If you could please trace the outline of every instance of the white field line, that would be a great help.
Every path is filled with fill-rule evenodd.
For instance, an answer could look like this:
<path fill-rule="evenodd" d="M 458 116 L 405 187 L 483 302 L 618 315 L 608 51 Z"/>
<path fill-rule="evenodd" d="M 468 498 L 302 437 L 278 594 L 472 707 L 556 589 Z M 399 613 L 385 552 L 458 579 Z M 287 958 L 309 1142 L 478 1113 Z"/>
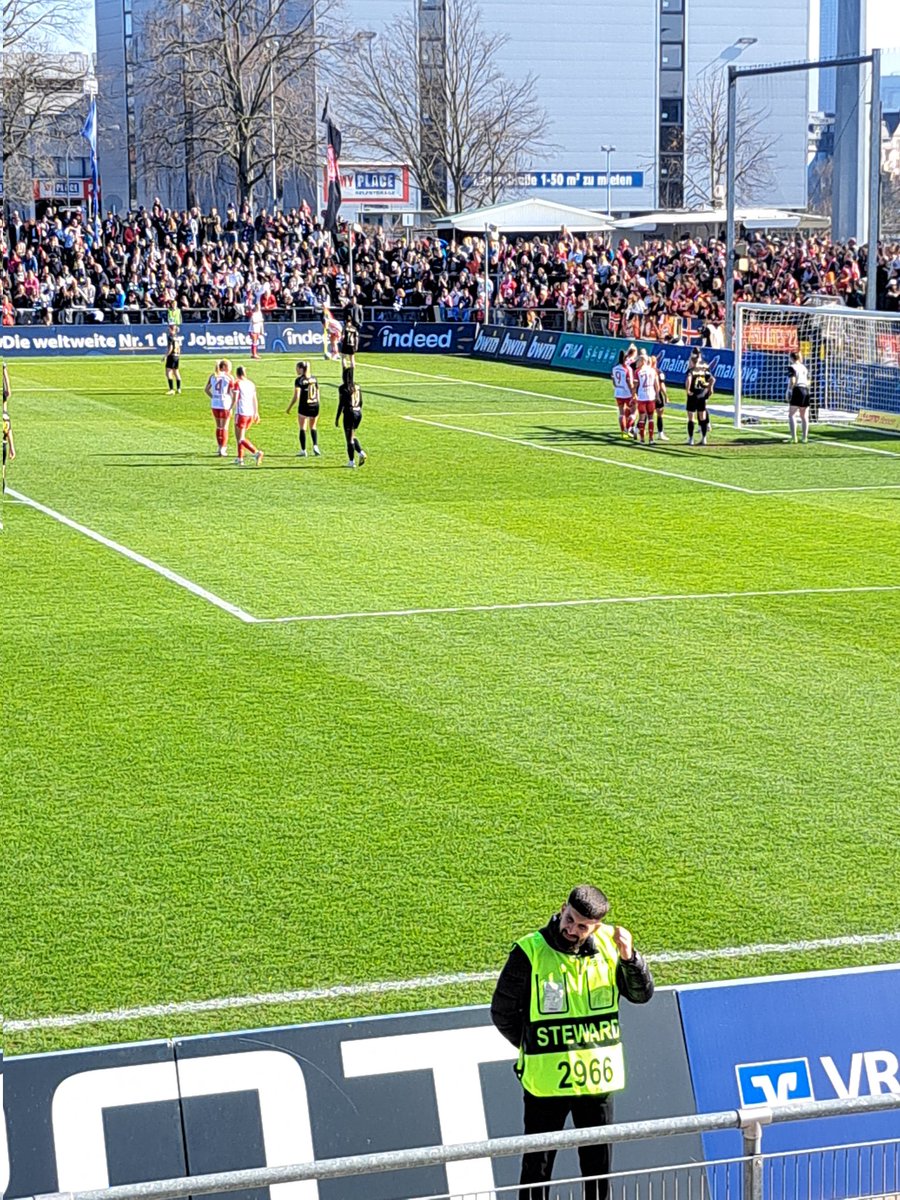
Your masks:
<path fill-rule="evenodd" d="M 900 489 L 900 483 L 895 484 L 826 486 L 818 486 L 778 489 L 761 490 L 754 492 L 755 495 L 764 496 L 793 495 L 817 493 L 864 492 L 871 491 L 894 490 Z"/>
<path fill-rule="evenodd" d="M 859 585 L 813 588 L 755 590 L 723 592 L 664 594 L 635 596 L 610 596 L 578 599 L 516 602 L 438 607 L 429 607 L 286 616 L 254 619 L 256 624 L 273 624 L 323 622 L 347 620 L 509 611 L 590 607 L 614 605 L 635 605 L 666 602 L 697 602 L 709 600 L 743 600 L 799 596 L 826 596 L 900 591 L 900 584 L 892 585 Z"/>
<path fill-rule="evenodd" d="M 27 505 L 132 561 L 159 575 L 196 596 L 219 608 L 245 623 L 254 624 L 257 619 L 245 611 L 177 573 L 158 563 L 44 505 L 13 490 L 8 490 L 7 494 L 13 497 L 21 503 Z"/>
<path fill-rule="evenodd" d="M 838 438 L 815 438 L 816 442 L 851 450 L 896 458 L 900 458 L 900 452 L 879 448 L 853 445 Z"/>
<path fill-rule="evenodd" d="M 520 395 L 560 401 L 616 412 L 616 405 L 598 401 L 592 401 L 570 397 L 469 380 L 447 375 L 434 375 L 409 369 L 390 367 L 382 364 L 366 363 L 367 368 L 392 372 L 439 382 L 443 385 L 458 384 Z M 816 438 L 815 441 L 844 448 L 894 457 L 900 457 L 900 452 L 851 445 L 839 439 Z M 475 416 L 538 415 L 533 413 L 503 412 L 486 412 L 482 413 L 466 413 L 434 414 L 438 416 Z M 745 428 L 745 432 L 758 434 L 789 441 L 789 435 L 755 426 Z M 732 426 L 734 422 L 724 417 L 711 423 Z M 682 421 L 688 419 L 668 412 L 666 418 Z M 763 494 L 782 494 L 778 492 L 767 492 Z M 681 409 L 683 405 L 675 404 L 675 408 Z"/>
<path fill-rule="evenodd" d="M 308 1003 L 321 1000 L 462 986 L 493 981 L 499 976 L 497 970 L 466 972 L 316 988 L 146 1005 L 112 1010 L 8 1020 L 3 1022 L 3 1031 L 24 1032 L 128 1021 L 145 1018 L 187 1015 L 255 1007 Z M 730 960 L 843 948 L 900 943 L 900 931 L 882 933 L 850 935 L 782 943 L 763 943 L 717 948 L 647 953 L 645 957 L 652 964 Z"/>
<path fill-rule="evenodd" d="M 432 375 L 414 370 L 391 367 L 382 364 L 366 363 L 366 369 L 374 369 L 446 382 L 465 386 L 509 393 L 554 401 L 561 401 L 596 408 L 608 409 L 614 407 L 607 403 L 574 398 L 541 392 L 531 391 L 503 385 L 490 384 L 446 375 Z"/>
<path fill-rule="evenodd" d="M 746 495 L 757 495 L 755 490 L 737 485 L 695 477 L 690 475 L 573 450 L 568 448 L 548 445 L 525 439 L 520 439 L 481 430 L 404 414 L 402 419 L 411 422 L 500 441 L 506 443 L 545 452 L 560 454 L 590 461 L 598 462 L 622 469 L 632 470 L 677 479 L 691 483 L 735 492 Z"/>

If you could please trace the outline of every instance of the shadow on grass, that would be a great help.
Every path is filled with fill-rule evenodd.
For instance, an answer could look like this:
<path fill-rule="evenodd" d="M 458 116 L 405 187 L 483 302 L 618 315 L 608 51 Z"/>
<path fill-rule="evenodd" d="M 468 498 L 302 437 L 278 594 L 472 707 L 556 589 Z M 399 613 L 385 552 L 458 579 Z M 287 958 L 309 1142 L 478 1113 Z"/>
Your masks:
<path fill-rule="evenodd" d="M 729 454 L 751 449 L 758 456 L 763 449 L 772 453 L 763 457 L 781 457 L 784 444 L 763 436 L 755 437 L 742 437 L 733 441 L 720 441 L 713 436 L 711 443 L 703 448 L 696 440 L 693 446 L 688 446 L 684 433 L 680 431 L 663 443 L 656 438 L 652 444 L 656 456 L 691 457 L 701 453 L 707 457 L 713 457 L 720 452 Z M 582 446 L 598 448 L 618 447 L 627 450 L 647 449 L 648 445 L 629 438 L 623 438 L 620 431 L 548 426 L 536 426 L 529 432 L 523 432 L 521 436 L 525 439 L 549 445 Z"/>

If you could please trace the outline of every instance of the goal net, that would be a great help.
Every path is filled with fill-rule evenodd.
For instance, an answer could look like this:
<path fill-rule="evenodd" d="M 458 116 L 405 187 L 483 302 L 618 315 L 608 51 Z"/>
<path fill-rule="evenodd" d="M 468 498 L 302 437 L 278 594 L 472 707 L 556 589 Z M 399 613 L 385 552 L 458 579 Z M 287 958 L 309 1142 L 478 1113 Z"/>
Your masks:
<path fill-rule="evenodd" d="M 811 419 L 823 422 L 847 422 L 869 412 L 900 416 L 900 317 L 834 306 L 810 307 L 740 304 L 736 307 L 735 352 L 735 426 L 765 420 L 786 419 L 789 357 L 792 351 L 800 351 L 810 373 Z"/>

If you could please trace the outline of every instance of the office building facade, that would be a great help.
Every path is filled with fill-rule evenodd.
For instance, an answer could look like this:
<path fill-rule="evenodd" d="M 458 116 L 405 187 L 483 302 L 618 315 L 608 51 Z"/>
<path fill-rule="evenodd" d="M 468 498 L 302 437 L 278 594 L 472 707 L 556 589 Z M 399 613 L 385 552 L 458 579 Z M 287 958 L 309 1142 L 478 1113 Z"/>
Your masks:
<path fill-rule="evenodd" d="M 553 147 L 526 163 L 523 191 L 602 212 L 607 203 L 607 161 L 610 169 L 609 197 L 613 211 L 630 212 L 699 203 L 696 186 L 704 184 L 702 165 L 691 161 L 690 145 L 700 100 L 721 85 L 729 63 L 750 64 L 801 60 L 808 56 L 810 0 L 627 0 L 481 0 L 485 36 L 498 41 L 497 58 L 502 71 L 511 78 L 534 75 L 538 99 L 548 118 L 546 141 Z M 150 0 L 97 0 L 98 71 L 101 87 L 101 143 L 106 199 L 147 202 L 141 193 L 139 124 L 128 60 L 139 7 Z M 799 73 L 755 92 L 746 84 L 746 95 L 756 114 L 756 134 L 767 141 L 768 180 L 758 201 L 802 207 L 806 200 L 806 154 L 810 78 Z M 387 36 L 391 21 L 403 14 L 414 16 L 432 41 L 441 37 L 443 0 L 342 0 L 349 29 Z M 366 158 L 366 148 L 344 143 L 344 158 Z M 339 116 L 340 97 L 333 95 L 333 107 Z M 167 198 L 181 204 L 181 195 Z"/>

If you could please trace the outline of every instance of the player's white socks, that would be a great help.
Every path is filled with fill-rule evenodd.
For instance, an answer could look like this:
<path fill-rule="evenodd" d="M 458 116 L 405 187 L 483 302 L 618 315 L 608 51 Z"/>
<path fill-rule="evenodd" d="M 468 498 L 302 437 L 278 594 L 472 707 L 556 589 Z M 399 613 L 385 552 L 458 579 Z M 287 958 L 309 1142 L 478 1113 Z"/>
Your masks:
<path fill-rule="evenodd" d="M 788 421 L 791 438 L 791 440 L 796 441 L 796 415 L 789 411 L 788 417 Z"/>

